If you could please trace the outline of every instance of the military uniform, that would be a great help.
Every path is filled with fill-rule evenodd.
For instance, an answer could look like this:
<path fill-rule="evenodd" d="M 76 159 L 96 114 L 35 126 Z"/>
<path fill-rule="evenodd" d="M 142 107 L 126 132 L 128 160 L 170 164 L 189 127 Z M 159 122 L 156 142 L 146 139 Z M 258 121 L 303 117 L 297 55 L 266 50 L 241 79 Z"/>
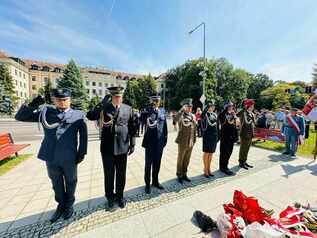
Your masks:
<path fill-rule="evenodd" d="M 252 143 L 252 139 L 254 134 L 255 121 L 255 117 L 253 113 L 247 110 L 248 107 L 254 104 L 254 102 L 249 99 L 244 101 L 245 108 L 243 109 L 237 114 L 240 120 L 240 142 L 239 161 L 240 167 L 246 168 L 249 167 L 253 167 L 247 164 L 247 159 L 249 150 Z"/>
<path fill-rule="evenodd" d="M 224 110 L 219 114 L 219 121 L 221 129 L 220 132 L 220 152 L 219 165 L 220 171 L 221 171 L 228 175 L 233 175 L 233 172 L 228 169 L 228 164 L 233 150 L 234 144 L 238 139 L 238 136 L 236 124 L 237 117 L 234 112 L 232 113 L 228 113 L 227 108 L 227 107 L 232 106 L 234 105 L 230 103 L 227 103 Z"/>
<path fill-rule="evenodd" d="M 72 209 L 75 199 L 75 192 L 77 181 L 77 163 L 83 159 L 87 151 L 88 136 L 84 113 L 80 111 L 71 109 L 71 108 L 66 111 L 61 111 L 57 108 L 52 106 L 46 106 L 41 109 L 38 109 L 40 103 L 34 103 L 39 100 L 39 96 L 33 102 L 28 105 L 22 105 L 15 116 L 15 119 L 19 121 L 34 122 L 40 121 L 44 130 L 44 137 L 38 154 L 38 158 L 46 162 L 46 165 L 49 177 L 52 183 L 55 195 L 55 199 L 58 204 L 58 212 L 67 211 L 72 213 Z M 71 94 L 62 90 L 55 93 L 53 96 L 58 97 L 67 96 Z M 79 135 L 79 145 L 78 142 L 78 133 Z"/>
<path fill-rule="evenodd" d="M 145 171 L 144 178 L 146 187 L 149 194 L 149 188 L 151 180 L 151 169 L 152 171 L 152 185 L 160 189 L 164 188 L 160 185 L 158 177 L 160 169 L 161 161 L 162 156 L 164 147 L 166 146 L 168 133 L 167 129 L 167 125 L 165 111 L 163 108 L 158 108 L 150 107 L 146 109 L 147 113 L 147 122 L 143 140 L 142 145 L 145 149 Z M 158 100 L 159 100 L 159 97 L 154 97 Z"/>
<path fill-rule="evenodd" d="M 133 112 L 132 108 L 126 104 L 122 104 L 118 107 L 114 106 L 110 101 L 91 110 L 87 114 L 87 118 L 90 120 L 99 120 L 101 130 L 101 140 L 100 149 L 102 158 L 104 173 L 104 177 L 105 195 L 111 206 L 115 198 L 122 202 L 126 179 L 126 169 L 128 152 L 131 153 L 134 151 L 135 141 L 135 131 L 136 131 Z M 122 95 L 123 88 L 119 87 L 110 87 L 109 90 L 113 96 L 119 95 Z M 115 195 L 114 192 L 114 183 L 115 185 Z"/>
<path fill-rule="evenodd" d="M 196 141 L 196 136 L 197 128 L 195 119 L 193 113 L 186 113 L 182 108 L 175 116 L 175 122 L 179 122 L 178 123 L 179 128 L 177 137 L 175 141 L 178 145 L 177 171 L 176 175 L 179 179 L 180 183 L 185 177 L 185 180 L 189 180 L 187 176 L 187 171 L 192 151 L 194 145 Z M 192 106 L 192 100 L 184 100 L 183 105 Z"/>

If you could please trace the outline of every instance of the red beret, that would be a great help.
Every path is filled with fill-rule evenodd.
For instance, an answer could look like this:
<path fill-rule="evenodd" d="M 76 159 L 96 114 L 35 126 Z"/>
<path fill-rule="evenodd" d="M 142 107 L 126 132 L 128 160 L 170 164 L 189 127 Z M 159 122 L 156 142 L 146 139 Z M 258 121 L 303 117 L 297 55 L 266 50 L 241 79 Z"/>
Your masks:
<path fill-rule="evenodd" d="M 249 107 L 253 105 L 254 105 L 254 100 L 252 99 L 246 99 L 243 101 L 243 105 L 248 108 Z"/>

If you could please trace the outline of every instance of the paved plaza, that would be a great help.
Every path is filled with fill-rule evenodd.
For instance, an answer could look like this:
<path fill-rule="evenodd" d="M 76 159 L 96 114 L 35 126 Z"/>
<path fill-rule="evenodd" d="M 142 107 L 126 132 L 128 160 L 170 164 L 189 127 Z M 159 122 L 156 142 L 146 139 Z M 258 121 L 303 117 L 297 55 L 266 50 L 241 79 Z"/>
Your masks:
<path fill-rule="evenodd" d="M 233 177 L 226 177 L 218 171 L 218 161 L 219 149 L 215 155 L 212 166 L 216 176 L 212 179 L 207 179 L 202 176 L 202 144 L 200 138 L 195 146 L 189 168 L 189 175 L 192 179 L 192 183 L 178 184 L 175 178 L 177 147 L 174 142 L 176 133 L 170 131 L 168 144 L 164 152 L 160 176 L 160 180 L 166 189 L 161 191 L 152 188 L 152 195 L 144 194 L 144 149 L 140 146 L 142 138 L 138 138 L 136 151 L 129 157 L 127 175 L 126 196 L 128 203 L 124 209 L 117 208 L 114 212 L 110 212 L 105 209 L 102 162 L 99 150 L 99 141 L 97 135 L 90 136 L 88 154 L 84 162 L 79 165 L 78 177 L 78 184 L 76 193 L 75 216 L 67 221 L 60 220 L 52 225 L 47 221 L 56 207 L 55 201 L 44 163 L 36 158 L 36 153 L 40 145 L 40 141 L 32 141 L 31 146 L 23 153 L 33 153 L 33 156 L 0 178 L 0 237 L 44 237 L 48 236 L 63 237 L 77 236 L 83 237 L 204 237 L 191 222 L 192 213 L 196 210 L 201 210 L 214 218 L 222 211 L 222 204 L 231 201 L 235 189 L 240 189 L 246 194 L 256 196 L 265 208 L 272 208 L 277 212 L 296 201 L 316 203 L 317 197 L 317 164 L 310 159 L 299 158 L 291 159 L 271 151 L 259 149 L 253 147 L 250 152 L 249 161 L 256 167 L 247 171 L 238 169 L 237 160 L 239 147 L 235 146 L 230 165 L 237 174 Z"/>

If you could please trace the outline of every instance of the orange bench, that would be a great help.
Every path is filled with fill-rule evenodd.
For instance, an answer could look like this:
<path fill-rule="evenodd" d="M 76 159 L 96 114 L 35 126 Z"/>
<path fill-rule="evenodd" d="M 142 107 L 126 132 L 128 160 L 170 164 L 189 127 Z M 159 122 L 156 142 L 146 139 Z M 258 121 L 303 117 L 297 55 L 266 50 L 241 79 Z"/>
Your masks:
<path fill-rule="evenodd" d="M 19 151 L 30 145 L 31 144 L 14 144 L 12 137 L 10 133 L 1 133 L 0 136 L 0 160 L 2 160 L 14 154 L 17 156 L 18 156 L 18 151 Z"/>
<path fill-rule="evenodd" d="M 284 139 L 285 140 L 280 131 L 280 130 L 273 129 L 259 128 L 255 128 L 254 131 L 254 137 L 260 139 L 269 140 L 267 141 L 272 141 L 280 143 L 284 143 Z"/>

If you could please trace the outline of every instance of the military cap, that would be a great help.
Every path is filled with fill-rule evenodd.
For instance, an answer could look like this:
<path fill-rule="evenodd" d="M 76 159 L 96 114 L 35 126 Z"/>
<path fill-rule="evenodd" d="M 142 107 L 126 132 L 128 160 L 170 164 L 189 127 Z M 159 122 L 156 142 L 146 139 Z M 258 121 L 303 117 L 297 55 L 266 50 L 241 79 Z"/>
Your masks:
<path fill-rule="evenodd" d="M 206 107 L 208 108 L 214 106 L 215 106 L 215 101 L 213 100 L 209 100 L 208 102 L 207 100 Z"/>
<path fill-rule="evenodd" d="M 62 88 L 58 89 L 54 89 L 51 91 L 51 95 L 52 97 L 61 98 L 71 97 L 71 91 L 69 89 L 65 88 Z"/>
<path fill-rule="evenodd" d="M 192 107 L 193 105 L 192 101 L 194 101 L 190 98 L 185 98 L 187 99 L 184 99 L 181 103 L 182 106 L 186 106 L 184 105 Z"/>
<path fill-rule="evenodd" d="M 122 96 L 124 91 L 124 88 L 121 86 L 112 86 L 114 87 L 109 87 L 107 88 L 112 96 Z"/>
<path fill-rule="evenodd" d="M 246 99 L 243 101 L 243 105 L 248 108 L 253 105 L 255 104 L 253 103 L 255 103 L 253 99 Z"/>
<path fill-rule="evenodd" d="M 234 105 L 231 101 L 227 101 L 224 105 L 224 107 L 225 109 L 231 106 L 235 106 Z"/>
<path fill-rule="evenodd" d="M 160 100 L 161 98 L 161 96 L 159 95 L 152 95 L 151 97 L 150 95 L 150 100 L 151 102 Z"/>

